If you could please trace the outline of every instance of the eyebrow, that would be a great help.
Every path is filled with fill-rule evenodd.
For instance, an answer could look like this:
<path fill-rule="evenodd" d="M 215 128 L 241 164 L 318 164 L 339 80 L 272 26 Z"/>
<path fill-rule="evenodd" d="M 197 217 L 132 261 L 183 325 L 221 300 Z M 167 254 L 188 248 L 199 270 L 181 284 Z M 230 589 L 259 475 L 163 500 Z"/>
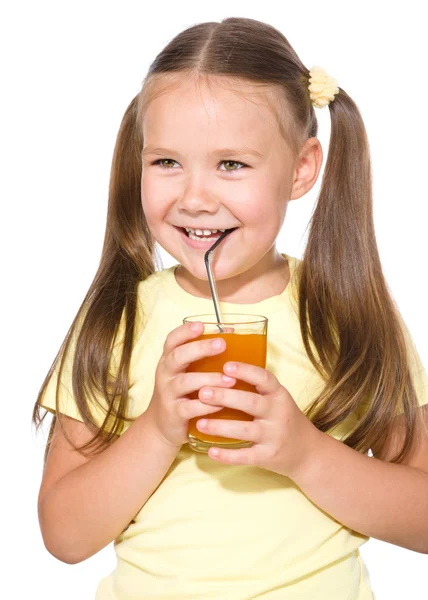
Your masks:
<path fill-rule="evenodd" d="M 243 147 L 239 148 L 224 148 L 213 151 L 211 154 L 215 156 L 245 155 L 252 155 L 258 157 L 263 157 L 262 153 L 254 149 L 247 147 Z M 145 156 L 149 154 L 164 155 L 179 155 L 179 153 L 171 149 L 159 147 L 155 147 L 151 145 L 147 145 L 142 151 L 142 156 Z"/>

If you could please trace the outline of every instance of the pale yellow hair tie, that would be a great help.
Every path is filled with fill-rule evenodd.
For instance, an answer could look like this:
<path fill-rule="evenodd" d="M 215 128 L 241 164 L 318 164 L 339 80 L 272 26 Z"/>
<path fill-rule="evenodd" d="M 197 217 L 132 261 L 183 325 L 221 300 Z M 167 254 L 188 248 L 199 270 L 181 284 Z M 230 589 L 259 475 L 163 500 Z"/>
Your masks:
<path fill-rule="evenodd" d="M 310 77 L 309 79 L 310 83 L 309 88 L 311 101 L 313 106 L 320 108 L 327 106 L 330 102 L 334 100 L 335 95 L 339 93 L 338 83 L 336 79 L 328 75 L 324 69 L 318 66 L 314 66 L 310 71 Z"/>

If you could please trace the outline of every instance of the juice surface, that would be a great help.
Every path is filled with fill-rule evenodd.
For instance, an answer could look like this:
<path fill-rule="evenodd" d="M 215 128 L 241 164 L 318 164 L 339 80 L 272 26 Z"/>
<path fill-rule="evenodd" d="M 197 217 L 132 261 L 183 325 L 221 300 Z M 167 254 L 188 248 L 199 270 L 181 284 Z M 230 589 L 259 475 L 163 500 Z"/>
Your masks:
<path fill-rule="evenodd" d="M 203 334 L 195 340 L 223 338 L 226 343 L 226 350 L 217 355 L 205 357 L 188 365 L 187 372 L 218 372 L 223 373 L 223 367 L 226 362 L 237 361 L 255 365 L 265 368 L 266 362 L 267 336 L 262 334 L 220 333 L 212 334 Z M 233 438 L 209 435 L 198 430 L 195 423 L 204 416 L 200 416 L 189 420 L 189 433 L 200 440 L 208 442 L 222 443 L 239 442 L 244 441 Z M 253 416 L 239 410 L 226 407 L 219 411 L 206 415 L 205 418 L 224 419 L 247 421 L 253 421 Z M 256 393 L 255 387 L 249 383 L 237 379 L 236 384 L 231 388 Z M 189 395 L 189 399 L 198 399 L 199 389 Z"/>

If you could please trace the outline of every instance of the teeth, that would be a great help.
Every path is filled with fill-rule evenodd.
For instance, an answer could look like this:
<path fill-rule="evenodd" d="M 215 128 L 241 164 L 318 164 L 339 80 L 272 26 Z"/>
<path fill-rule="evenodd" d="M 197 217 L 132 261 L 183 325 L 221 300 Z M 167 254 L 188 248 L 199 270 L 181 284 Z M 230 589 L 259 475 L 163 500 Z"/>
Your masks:
<path fill-rule="evenodd" d="M 224 232 L 226 230 L 224 229 L 211 229 L 213 230 L 205 229 L 193 229 L 185 227 L 186 231 L 198 235 L 203 235 L 207 236 L 218 231 Z"/>
<path fill-rule="evenodd" d="M 217 241 L 218 238 L 214 237 L 210 237 L 206 236 L 202 237 L 203 236 L 196 235 L 191 232 L 188 233 L 188 238 L 197 241 L 201 241 L 206 242 Z"/>

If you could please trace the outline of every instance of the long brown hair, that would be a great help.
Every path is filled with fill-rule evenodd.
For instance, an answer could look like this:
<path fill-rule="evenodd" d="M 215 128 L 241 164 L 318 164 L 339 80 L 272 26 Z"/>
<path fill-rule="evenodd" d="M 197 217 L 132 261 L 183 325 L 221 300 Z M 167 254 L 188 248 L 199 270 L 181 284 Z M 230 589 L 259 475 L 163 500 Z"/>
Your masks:
<path fill-rule="evenodd" d="M 296 155 L 306 139 L 317 136 L 318 124 L 308 91 L 309 73 L 283 34 L 270 25 L 248 18 L 227 18 L 220 22 L 208 22 L 195 25 L 178 34 L 154 60 L 139 92 L 127 108 L 118 133 L 111 169 L 106 230 L 100 265 L 87 294 L 41 387 L 33 412 L 33 421 L 38 429 L 46 414 L 41 419 L 39 402 L 59 360 L 58 381 L 72 337 L 74 341 L 72 384 L 75 401 L 85 423 L 93 429 L 95 437 L 78 451 L 96 445 L 98 452 L 116 439 L 126 419 L 129 368 L 135 332 L 137 285 L 156 270 L 154 241 L 146 221 L 141 202 L 141 151 L 143 147 L 142 123 L 145 109 L 152 99 L 185 76 L 210 77 L 222 76 L 232 87 L 234 81 L 247 82 L 276 100 L 271 106 L 277 113 L 282 134 Z M 400 410 L 404 415 L 406 437 L 401 450 L 391 461 L 398 462 L 406 457 L 416 431 L 418 401 L 410 370 L 411 366 L 398 310 L 389 292 L 383 273 L 377 246 L 373 220 L 371 168 L 368 139 L 361 115 L 355 103 L 343 88 L 329 105 L 331 124 L 330 145 L 318 201 L 311 220 L 308 242 L 298 270 L 298 308 L 302 339 L 309 358 L 326 383 L 324 389 L 305 412 L 320 431 L 328 432 L 351 414 L 359 415 L 358 424 L 343 442 L 358 451 L 367 452 L 375 442 L 380 449 L 386 440 L 388 426 Z M 89 408 L 89 399 L 101 393 L 108 407 L 104 423 L 97 427 Z M 112 347 L 122 325 L 121 360 L 113 377 L 109 369 Z M 61 422 L 57 391 L 57 412 L 52 421 L 45 454 L 46 460 L 57 416 Z"/>

